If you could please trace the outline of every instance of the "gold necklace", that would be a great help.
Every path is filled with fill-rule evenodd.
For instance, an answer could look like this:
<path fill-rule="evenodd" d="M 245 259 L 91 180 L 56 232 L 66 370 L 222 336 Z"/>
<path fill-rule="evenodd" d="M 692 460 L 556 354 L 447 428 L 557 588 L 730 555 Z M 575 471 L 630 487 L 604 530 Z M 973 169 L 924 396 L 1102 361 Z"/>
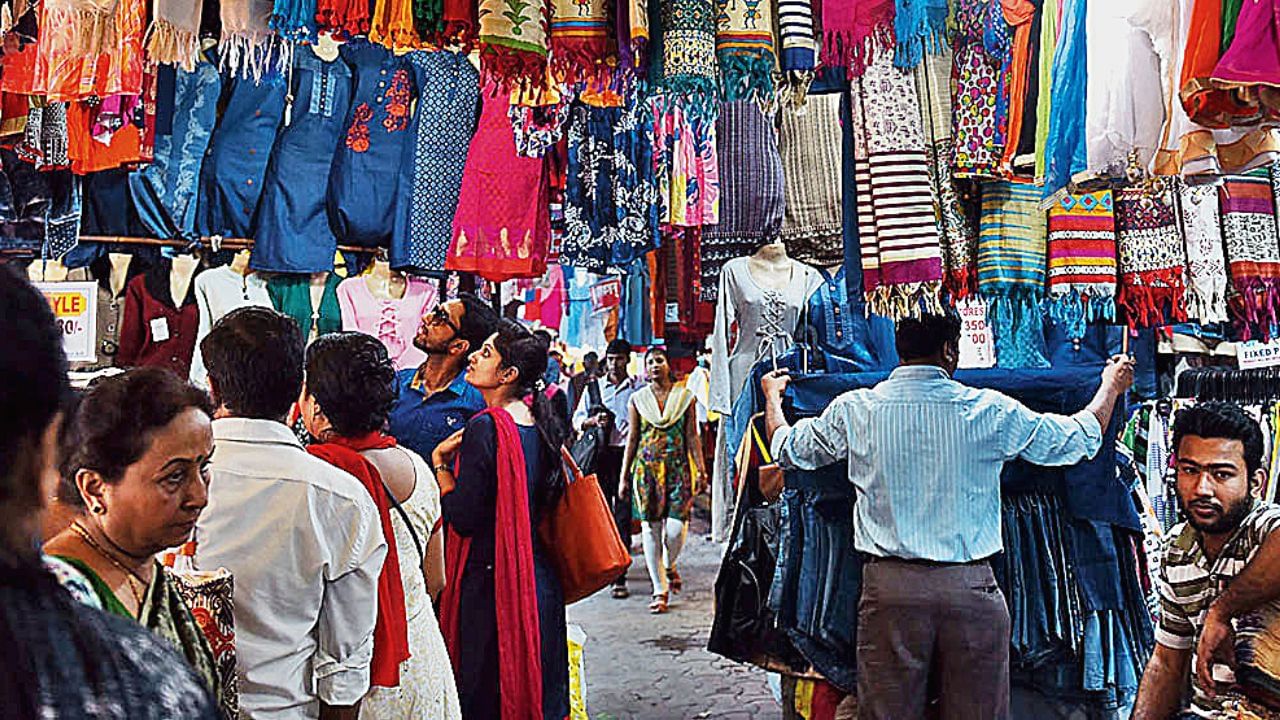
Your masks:
<path fill-rule="evenodd" d="M 73 521 L 71 528 L 76 535 L 101 556 L 106 559 L 115 567 L 125 573 L 128 588 L 133 596 L 137 607 L 136 613 L 142 613 L 143 597 L 147 584 L 138 574 L 121 563 L 108 551 L 100 545 L 78 521 Z M 141 591 L 134 586 L 135 582 L 142 587 Z"/>

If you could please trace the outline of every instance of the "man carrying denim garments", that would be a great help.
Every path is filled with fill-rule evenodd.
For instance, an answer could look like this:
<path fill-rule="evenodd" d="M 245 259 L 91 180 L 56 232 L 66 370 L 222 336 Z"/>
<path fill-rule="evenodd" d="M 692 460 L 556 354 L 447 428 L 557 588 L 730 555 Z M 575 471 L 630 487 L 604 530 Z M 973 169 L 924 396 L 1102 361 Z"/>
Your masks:
<path fill-rule="evenodd" d="M 859 718 L 898 720 L 924 717 L 931 675 L 938 681 L 942 718 L 1008 718 L 1010 618 L 1005 599 L 996 583 L 988 560 L 1002 550 L 1000 477 L 1004 462 L 1019 458 L 1044 466 L 1070 465 L 1097 454 L 1115 404 L 1132 383 L 1132 360 L 1114 357 L 1102 372 L 1102 384 L 1088 406 L 1072 416 L 1034 413 L 1014 399 L 992 390 L 970 388 L 952 380 L 959 356 L 960 321 L 955 315 L 925 315 L 900 321 L 895 338 L 901 365 L 879 386 L 842 393 L 818 417 L 787 425 L 781 404 L 788 381 L 785 371 L 772 372 L 761 379 L 766 401 L 766 431 L 776 461 L 786 469 L 813 470 L 845 459 L 855 492 L 853 532 L 855 549 L 866 557 L 859 609 L 857 663 Z"/>

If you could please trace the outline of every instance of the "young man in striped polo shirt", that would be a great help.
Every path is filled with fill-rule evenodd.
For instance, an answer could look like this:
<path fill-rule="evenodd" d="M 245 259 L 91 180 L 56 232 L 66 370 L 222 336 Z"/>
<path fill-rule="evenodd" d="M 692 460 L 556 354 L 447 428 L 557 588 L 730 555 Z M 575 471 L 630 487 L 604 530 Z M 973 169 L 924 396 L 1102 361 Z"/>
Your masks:
<path fill-rule="evenodd" d="M 1250 641 L 1280 617 L 1280 532 L 1280 507 L 1255 498 L 1266 476 L 1262 468 L 1263 438 L 1257 422 L 1236 405 L 1209 402 L 1181 411 L 1175 421 L 1173 438 L 1178 497 L 1186 522 L 1170 530 L 1157 583 L 1161 604 L 1156 647 L 1142 678 L 1133 717 L 1138 720 L 1189 717 L 1218 719 L 1280 716 L 1259 702 L 1258 670 L 1273 678 L 1280 677 L 1280 658 L 1266 658 L 1249 650 Z M 1237 639 L 1245 650 L 1237 653 Z"/>

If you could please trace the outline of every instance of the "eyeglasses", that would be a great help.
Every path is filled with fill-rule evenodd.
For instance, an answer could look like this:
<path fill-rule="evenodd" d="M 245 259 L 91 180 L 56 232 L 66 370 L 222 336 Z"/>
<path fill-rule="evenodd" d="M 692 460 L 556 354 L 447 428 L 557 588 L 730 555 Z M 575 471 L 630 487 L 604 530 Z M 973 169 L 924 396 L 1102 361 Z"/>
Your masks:
<path fill-rule="evenodd" d="M 437 306 L 428 314 L 427 319 L 429 325 L 444 325 L 450 328 L 456 334 L 460 332 L 460 327 L 452 321 L 448 313 L 443 306 Z"/>

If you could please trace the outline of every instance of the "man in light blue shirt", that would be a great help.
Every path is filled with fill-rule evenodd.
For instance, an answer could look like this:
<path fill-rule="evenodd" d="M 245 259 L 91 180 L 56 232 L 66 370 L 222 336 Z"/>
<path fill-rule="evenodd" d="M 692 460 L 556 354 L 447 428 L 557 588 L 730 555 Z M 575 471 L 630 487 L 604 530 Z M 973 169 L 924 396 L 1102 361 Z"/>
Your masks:
<path fill-rule="evenodd" d="M 895 341 L 902 365 L 875 388 L 850 391 L 836 398 L 818 417 L 787 426 L 781 403 L 788 380 L 784 371 L 769 374 L 761 381 L 766 399 L 766 427 L 774 457 L 783 468 L 811 470 L 846 459 L 855 493 L 853 532 L 855 549 L 867 557 L 859 608 L 858 693 L 860 718 L 922 718 L 931 669 L 939 680 L 943 718 L 1007 718 L 1010 617 L 987 560 L 1001 551 L 1000 475 L 1005 462 L 1018 458 L 1046 466 L 1070 465 L 1097 454 L 1116 401 L 1132 385 L 1132 360 L 1114 357 L 1102 373 L 1101 386 L 1088 406 L 1072 416 L 1034 413 L 1012 398 L 992 390 L 970 388 L 950 379 L 958 361 L 960 324 L 957 317 L 928 315 L 899 322 Z"/>

